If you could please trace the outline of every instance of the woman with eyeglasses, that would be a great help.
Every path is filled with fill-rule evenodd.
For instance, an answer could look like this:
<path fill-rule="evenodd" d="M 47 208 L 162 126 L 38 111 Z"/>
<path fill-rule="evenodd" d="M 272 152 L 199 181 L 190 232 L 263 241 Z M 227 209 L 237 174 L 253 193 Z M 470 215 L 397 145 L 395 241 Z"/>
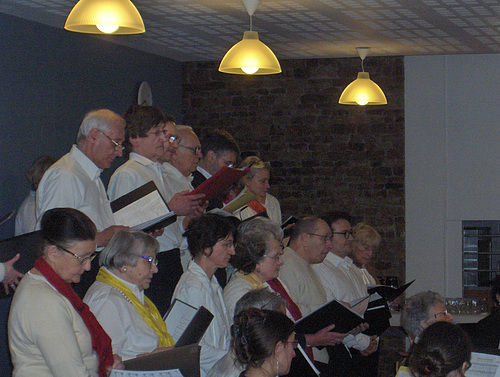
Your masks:
<path fill-rule="evenodd" d="M 278 278 L 280 268 L 283 264 L 283 247 L 282 243 L 283 231 L 280 226 L 269 219 L 262 217 L 256 217 L 239 224 L 237 242 L 235 246 L 235 254 L 231 259 L 231 263 L 237 270 L 223 291 L 229 318 L 233 318 L 234 311 L 237 301 L 251 290 L 265 288 L 269 289 L 280 294 L 287 303 L 287 313 L 295 322 L 303 317 L 299 308 L 289 295 L 285 286 Z M 311 347 L 328 346 L 340 343 L 346 334 L 332 333 L 334 326 L 330 325 L 314 334 L 297 334 L 297 338 L 304 347 L 310 358 L 313 359 Z"/>
<path fill-rule="evenodd" d="M 415 343 L 410 350 L 409 363 L 409 369 L 414 377 L 464 377 L 467 370 L 470 366 L 471 354 L 471 344 L 469 338 L 463 329 L 457 325 L 446 322 L 438 322 L 429 326 L 423 333 L 418 343 Z"/>
<path fill-rule="evenodd" d="M 113 350 L 125 360 L 144 354 L 161 351 L 174 345 L 174 341 L 167 331 L 167 327 L 155 305 L 144 294 L 144 290 L 148 288 L 154 274 L 158 271 L 156 258 L 159 248 L 159 243 L 155 238 L 139 230 L 126 229 L 121 231 L 115 235 L 107 246 L 101 253 L 99 261 L 100 267 L 96 280 L 86 293 L 84 299 L 112 340 Z"/>
<path fill-rule="evenodd" d="M 422 291 L 409 298 L 406 302 L 401 315 L 401 326 L 403 327 L 407 334 L 411 343 L 417 343 L 423 331 L 432 324 L 439 321 L 450 322 L 454 321 L 453 315 L 446 310 L 445 304 L 445 300 L 439 293 L 431 291 Z"/>
<path fill-rule="evenodd" d="M 250 308 L 242 311 L 235 317 L 234 323 L 231 328 L 232 338 L 232 347 L 239 363 L 246 368 L 240 375 L 240 377 L 262 377 L 286 375 L 289 373 L 292 360 L 295 356 L 295 350 L 296 344 L 294 330 L 294 322 L 290 320 L 287 316 L 277 311 Z"/>
<path fill-rule="evenodd" d="M 270 172 L 271 167 L 269 162 L 264 162 L 255 156 L 249 156 L 242 161 L 239 168 L 245 168 L 249 167 L 250 171 L 241 179 L 240 184 L 242 190 L 240 195 L 246 192 L 250 192 L 256 196 L 256 199 L 240 210 L 233 214 L 242 220 L 247 219 L 259 213 L 266 211 L 268 218 L 280 225 L 282 224 L 281 208 L 278 199 L 271 195 L 267 192 L 270 188 L 269 184 Z"/>
<path fill-rule="evenodd" d="M 71 283 L 78 283 L 83 273 L 90 269 L 90 262 L 96 255 L 96 239 L 97 231 L 93 222 L 82 212 L 69 208 L 55 208 L 45 212 L 41 220 L 42 256 L 36 260 L 34 267 L 23 278 L 17 289 L 12 302 L 8 323 L 9 343 L 14 370 L 13 376 L 79 376 L 83 377 L 94 376 L 105 377 L 112 368 L 123 368 L 120 357 L 113 355 L 111 340 L 87 306 L 72 289 Z"/>
<path fill-rule="evenodd" d="M 364 223 L 359 223 L 352 228 L 354 240 L 353 239 L 352 259 L 354 264 L 357 268 L 353 270 L 359 277 L 365 285 L 375 285 L 380 283 L 372 266 L 371 265 L 371 261 L 379 247 L 382 239 L 381 235 L 371 226 Z"/>

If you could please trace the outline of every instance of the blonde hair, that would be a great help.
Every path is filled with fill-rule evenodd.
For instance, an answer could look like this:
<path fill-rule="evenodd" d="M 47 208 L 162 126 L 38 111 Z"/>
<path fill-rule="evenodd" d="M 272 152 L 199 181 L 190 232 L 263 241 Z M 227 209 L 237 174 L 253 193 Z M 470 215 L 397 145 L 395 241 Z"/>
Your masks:
<path fill-rule="evenodd" d="M 245 181 L 248 181 L 254 178 L 258 170 L 265 170 L 270 171 L 271 167 L 270 162 L 263 162 L 259 157 L 255 156 L 248 156 L 243 160 L 239 166 L 239 168 L 245 168 L 250 167 L 250 171 L 239 181 L 238 187 L 239 193 L 245 186 Z"/>
<path fill-rule="evenodd" d="M 353 227 L 354 241 L 364 246 L 370 247 L 377 250 L 382 240 L 381 235 L 371 226 L 364 223 L 360 223 Z"/>

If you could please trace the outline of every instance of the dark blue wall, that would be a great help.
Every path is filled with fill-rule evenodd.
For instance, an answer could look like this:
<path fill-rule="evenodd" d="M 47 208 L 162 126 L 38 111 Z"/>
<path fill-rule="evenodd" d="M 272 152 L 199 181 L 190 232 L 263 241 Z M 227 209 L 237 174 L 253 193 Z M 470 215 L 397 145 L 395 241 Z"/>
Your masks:
<path fill-rule="evenodd" d="M 154 103 L 180 120 L 181 112 L 181 63 L 172 60 L 80 34 L 73 33 L 6 15 L 0 15 L 0 215 L 19 206 L 29 190 L 24 174 L 33 160 L 44 153 L 59 157 L 66 153 L 75 139 L 79 124 L 85 112 L 97 108 L 108 108 L 121 114 L 135 100 L 140 82 L 147 81 L 152 89 Z M 14 220 L 0 227 L 0 239 L 13 236 Z M 113 38 L 134 38 L 134 36 L 117 36 Z"/>

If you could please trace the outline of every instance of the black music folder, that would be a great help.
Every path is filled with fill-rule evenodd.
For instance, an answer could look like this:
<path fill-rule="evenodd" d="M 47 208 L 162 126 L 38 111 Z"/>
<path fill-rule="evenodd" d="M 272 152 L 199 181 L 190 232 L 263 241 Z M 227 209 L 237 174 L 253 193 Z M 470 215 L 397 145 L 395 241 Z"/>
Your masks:
<path fill-rule="evenodd" d="M 186 346 L 172 349 L 147 355 L 124 361 L 125 369 L 132 371 L 155 371 L 179 369 L 183 376 L 196 377 L 200 377 L 200 351 L 201 347 L 196 344 Z"/>
<path fill-rule="evenodd" d="M 415 279 L 410 282 L 405 284 L 399 288 L 395 288 L 390 286 L 384 285 L 371 285 L 367 286 L 368 293 L 371 294 L 377 293 L 389 302 L 391 302 L 397 298 L 406 291 L 406 289 L 417 279 Z"/>
<path fill-rule="evenodd" d="M 334 331 L 340 333 L 346 333 L 353 329 L 359 325 L 366 322 L 365 319 L 336 299 L 328 302 L 306 316 L 298 320 L 295 327 L 296 332 L 306 334 L 313 334 L 322 329 L 332 324 L 335 324 Z"/>
<path fill-rule="evenodd" d="M 24 273 L 28 272 L 32 268 L 37 258 L 42 255 L 41 231 L 36 231 L 34 232 L 28 233 L 0 241 L 0 262 L 6 262 L 13 258 L 16 254 L 20 254 L 19 260 L 14 264 L 14 268 L 19 272 Z M 0 298 L 4 298 L 7 296 L 2 288 L 0 290 Z M 13 292 L 8 295 L 12 296 Z"/>

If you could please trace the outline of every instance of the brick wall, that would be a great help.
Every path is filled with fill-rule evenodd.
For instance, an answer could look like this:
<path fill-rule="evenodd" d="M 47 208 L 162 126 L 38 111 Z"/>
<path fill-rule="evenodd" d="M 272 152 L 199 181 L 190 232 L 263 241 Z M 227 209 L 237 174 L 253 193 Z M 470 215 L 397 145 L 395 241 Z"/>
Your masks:
<path fill-rule="evenodd" d="M 194 127 L 200 135 L 204 128 L 224 127 L 234 136 L 244 153 L 253 152 L 272 164 L 271 191 L 280 201 L 284 218 L 290 215 L 320 215 L 329 210 L 344 210 L 353 214 L 358 221 L 363 220 L 380 230 L 384 240 L 376 261 L 382 275 L 404 277 L 404 85 L 403 57 L 368 57 L 365 61 L 365 69 L 386 94 L 388 106 L 347 106 L 338 104 L 338 99 L 345 86 L 355 79 L 360 67 L 360 58 L 338 59 L 285 60 L 281 62 L 283 72 L 279 75 L 263 76 L 226 75 L 217 71 L 218 63 L 198 62 L 183 64 L 183 122 Z"/>
<path fill-rule="evenodd" d="M 194 127 L 200 135 L 205 128 L 224 127 L 235 137 L 244 153 L 253 153 L 271 162 L 273 169 L 271 173 L 271 191 L 280 201 L 284 219 L 288 216 L 320 215 L 330 210 L 342 210 L 350 212 L 357 221 L 365 221 L 376 228 L 383 236 L 382 248 L 376 257 L 376 266 L 382 276 L 397 276 L 404 281 L 405 264 L 404 224 L 405 208 L 404 185 L 404 80 L 403 57 L 368 57 L 365 61 L 365 69 L 373 80 L 383 89 L 388 101 L 387 106 L 346 106 L 337 104 L 341 92 L 355 78 L 360 68 L 359 58 L 343 59 L 281 60 L 282 74 L 269 76 L 246 76 L 222 74 L 217 71 L 218 63 L 183 63 L 183 122 Z M 403 332 L 392 329 L 382 337 L 379 376 L 394 376 L 395 351 L 404 349 Z"/>

